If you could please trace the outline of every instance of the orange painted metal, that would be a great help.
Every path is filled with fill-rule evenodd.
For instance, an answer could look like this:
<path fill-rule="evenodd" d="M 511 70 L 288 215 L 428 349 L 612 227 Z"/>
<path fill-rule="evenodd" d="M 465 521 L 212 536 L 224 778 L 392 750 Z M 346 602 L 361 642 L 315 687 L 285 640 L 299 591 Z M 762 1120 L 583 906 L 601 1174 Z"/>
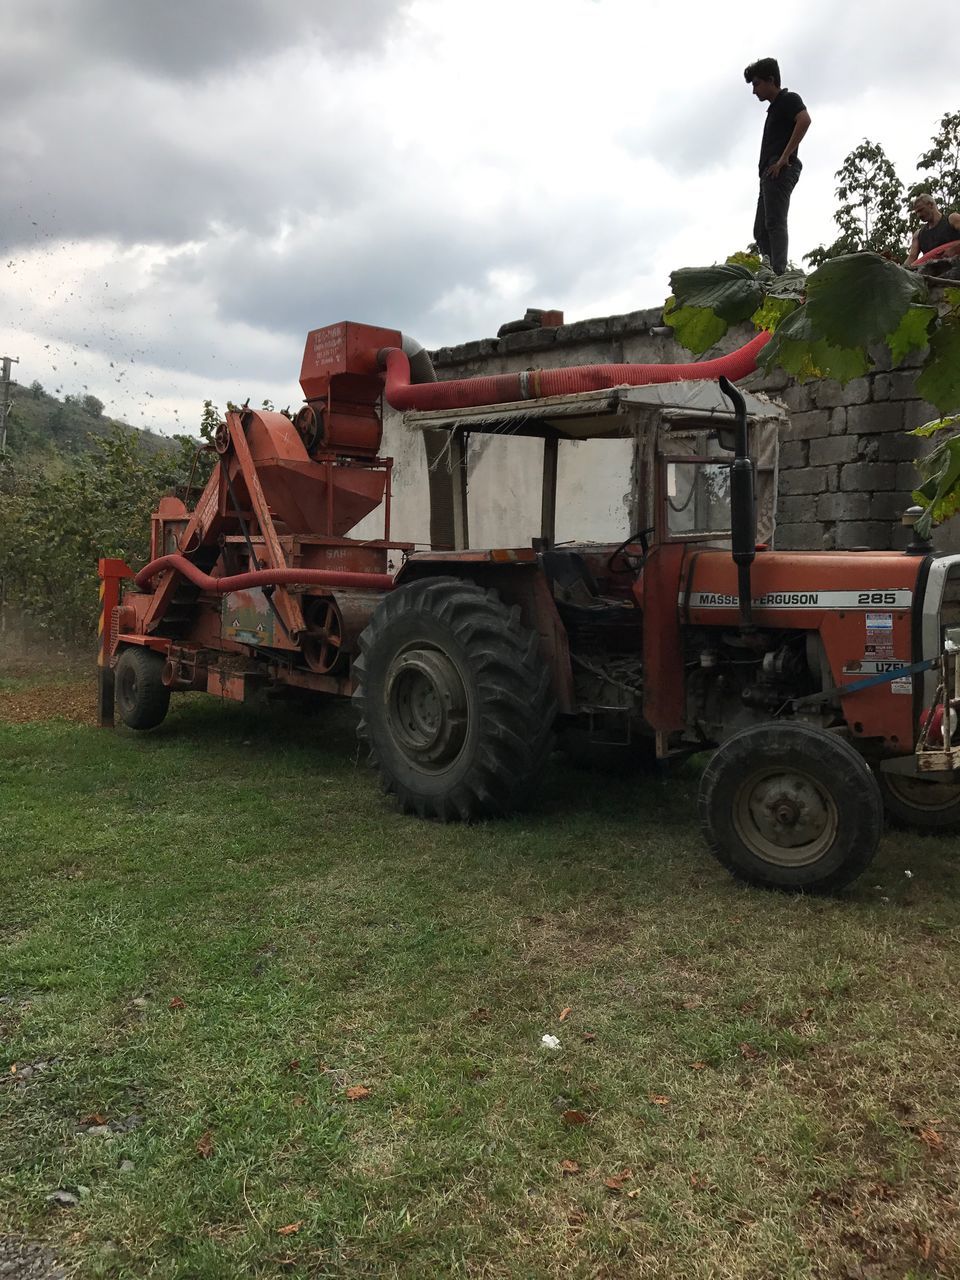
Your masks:
<path fill-rule="evenodd" d="M 843 714 L 856 737 L 881 739 L 902 750 L 911 747 L 914 739 L 914 704 L 911 681 L 893 681 L 844 696 L 843 687 L 864 679 L 864 671 L 910 664 L 914 659 L 912 635 L 914 599 L 922 559 L 893 552 L 833 553 L 763 553 L 752 566 L 752 599 L 755 625 L 760 628 L 816 632 L 821 638 L 830 671 L 839 692 Z M 683 625 L 737 628 L 738 620 L 736 567 L 725 550 L 709 550 L 687 556 L 673 602 Z"/>
<path fill-rule="evenodd" d="M 382 388 L 378 359 L 380 349 L 400 346 L 403 337 L 396 331 L 350 322 L 343 322 L 308 333 L 299 380 L 311 414 L 300 419 L 301 428 L 315 435 L 319 448 L 332 452 L 370 456 L 379 449 L 382 429 L 378 409 Z"/>
<path fill-rule="evenodd" d="M 657 732 L 671 732 L 685 727 L 685 698 L 683 657 L 677 596 L 684 560 L 690 549 L 682 544 L 666 543 L 651 549 L 633 592 L 643 610 L 644 682 L 644 719 Z"/>

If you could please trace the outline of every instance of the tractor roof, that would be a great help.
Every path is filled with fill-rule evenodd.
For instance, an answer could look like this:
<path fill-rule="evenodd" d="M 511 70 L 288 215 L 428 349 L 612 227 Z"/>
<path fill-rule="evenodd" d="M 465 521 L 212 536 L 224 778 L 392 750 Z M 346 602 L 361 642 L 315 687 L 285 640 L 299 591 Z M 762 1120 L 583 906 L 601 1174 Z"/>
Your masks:
<path fill-rule="evenodd" d="M 456 430 L 536 437 L 555 434 L 577 440 L 632 436 L 638 431 L 654 431 L 664 419 L 715 418 L 724 423 L 733 421 L 732 409 L 715 381 L 687 381 L 619 387 L 512 403 L 457 409 L 406 412 L 403 423 L 415 429 Z M 749 417 L 760 420 L 786 421 L 785 411 L 761 393 L 743 392 Z"/>

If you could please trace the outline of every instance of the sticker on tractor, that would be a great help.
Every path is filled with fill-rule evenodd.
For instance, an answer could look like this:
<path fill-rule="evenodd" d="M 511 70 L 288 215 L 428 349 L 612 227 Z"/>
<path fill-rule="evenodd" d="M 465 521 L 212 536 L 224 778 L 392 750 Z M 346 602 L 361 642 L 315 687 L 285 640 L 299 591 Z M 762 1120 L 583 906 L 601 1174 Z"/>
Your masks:
<path fill-rule="evenodd" d="M 225 594 L 221 603 L 222 637 L 244 644 L 259 646 L 271 646 L 274 641 L 274 616 L 268 601 L 259 588 Z"/>
<path fill-rule="evenodd" d="M 859 592 L 843 591 L 772 591 L 752 598 L 753 609 L 853 610 L 888 606 L 892 608 L 909 608 L 912 602 L 912 592 L 907 589 Z M 738 607 L 739 599 L 736 593 L 718 593 L 702 591 L 692 591 L 687 602 L 682 591 L 679 597 L 680 606 L 688 603 L 690 609 L 726 609 Z M 893 614 L 867 613 L 867 628 L 885 631 L 893 627 Z M 888 620 L 871 625 L 871 618 Z"/>
<path fill-rule="evenodd" d="M 902 669 L 910 664 L 905 661 L 894 659 L 889 661 L 867 660 L 855 661 L 843 666 L 843 675 L 862 675 L 867 676 L 877 674 L 883 674 Z"/>
<path fill-rule="evenodd" d="M 875 630 L 892 630 L 893 626 L 893 617 L 892 613 L 874 613 L 868 612 L 866 615 L 866 627 L 868 631 Z"/>
<path fill-rule="evenodd" d="M 891 689 L 894 694 L 913 694 L 913 681 L 911 677 L 901 677 L 891 682 Z"/>

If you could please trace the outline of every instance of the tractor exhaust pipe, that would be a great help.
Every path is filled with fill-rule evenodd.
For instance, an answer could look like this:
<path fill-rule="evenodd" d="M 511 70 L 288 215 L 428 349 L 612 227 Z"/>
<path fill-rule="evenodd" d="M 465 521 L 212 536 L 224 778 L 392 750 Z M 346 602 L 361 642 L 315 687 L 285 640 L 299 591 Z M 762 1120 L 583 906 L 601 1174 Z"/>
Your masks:
<path fill-rule="evenodd" d="M 751 567 L 756 555 L 755 467 L 749 452 L 746 405 L 742 392 L 725 376 L 720 376 L 719 383 L 721 392 L 732 404 L 736 418 L 735 441 L 735 456 L 731 468 L 731 511 L 732 555 L 738 571 L 738 585 L 740 624 L 742 630 L 752 629 Z"/>

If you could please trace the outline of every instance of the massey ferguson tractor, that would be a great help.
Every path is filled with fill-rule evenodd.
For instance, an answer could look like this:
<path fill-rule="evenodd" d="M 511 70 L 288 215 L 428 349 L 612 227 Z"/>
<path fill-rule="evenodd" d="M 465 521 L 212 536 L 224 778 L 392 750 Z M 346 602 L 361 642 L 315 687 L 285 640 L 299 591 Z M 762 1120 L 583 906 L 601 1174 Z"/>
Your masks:
<path fill-rule="evenodd" d="M 727 357 L 684 366 L 603 365 L 436 382 L 426 354 L 395 332 L 348 322 L 309 334 L 300 375 L 305 402 L 295 417 L 248 409 L 228 413 L 215 436 L 216 467 L 192 510 L 175 496 L 162 499 L 152 521 L 151 561 L 135 574 L 122 561 L 101 560 L 100 719 L 143 732 L 162 722 L 174 692 L 198 690 L 241 702 L 267 690 L 299 698 L 353 697 L 360 729 L 384 788 L 404 810 L 429 819 L 472 821 L 505 814 L 528 799 L 556 739 L 592 760 L 668 761 L 710 751 L 698 803 L 707 844 L 730 872 L 754 884 L 805 890 L 837 889 L 861 873 L 875 855 L 885 816 L 929 830 L 960 826 L 960 681 L 960 556 L 935 556 L 917 539 L 904 552 L 804 553 L 772 550 L 778 408 L 733 384 L 754 369 L 765 334 Z M 468 547 L 465 458 L 477 432 L 541 439 L 544 489 L 528 545 L 476 549 Z M 633 446 L 633 534 L 619 545 L 556 544 L 557 463 L 564 441 L 627 438 Z M 449 548 L 425 551 L 391 538 L 391 459 L 379 456 L 383 397 L 426 442 L 433 470 L 448 475 Z M 350 539 L 350 531 L 380 507 L 382 537 Z"/>

